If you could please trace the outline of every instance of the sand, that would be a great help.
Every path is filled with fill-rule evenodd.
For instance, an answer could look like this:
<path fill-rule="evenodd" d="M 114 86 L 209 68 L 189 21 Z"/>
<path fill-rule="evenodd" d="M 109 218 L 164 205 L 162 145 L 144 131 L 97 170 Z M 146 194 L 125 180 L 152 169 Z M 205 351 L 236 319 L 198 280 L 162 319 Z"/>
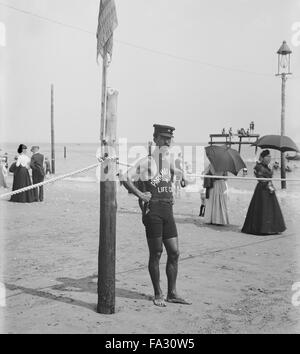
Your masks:
<path fill-rule="evenodd" d="M 289 194 L 277 192 L 288 229 L 282 235 L 266 236 L 247 235 L 240 232 L 252 194 L 251 190 L 240 192 L 231 187 L 229 209 L 231 225 L 226 227 L 205 225 L 199 215 L 199 195 L 195 193 L 182 193 L 181 199 L 176 199 L 174 210 L 179 234 L 180 254 L 178 281 L 178 293 L 192 301 L 192 306 L 169 304 L 164 308 L 155 307 L 151 300 L 153 293 L 147 268 L 148 254 L 144 230 L 136 198 L 122 188 L 118 191 L 116 283 L 116 308 L 114 314 L 104 315 L 96 312 L 97 298 L 97 280 L 99 229 L 99 186 L 94 183 L 83 183 L 74 181 L 56 182 L 45 187 L 45 201 L 41 203 L 21 204 L 0 200 L 1 220 L 4 230 L 1 237 L 2 257 L 1 282 L 5 284 L 6 294 L 6 306 L 0 307 L 1 319 L 1 333 L 187 333 L 300 333 L 300 306 L 292 302 L 292 297 L 297 295 L 292 290 L 292 285 L 300 280 L 299 256 L 300 252 L 299 225 L 299 199 L 291 199 Z M 165 250 L 161 260 L 161 289 L 166 290 L 165 270 L 166 256 Z"/>

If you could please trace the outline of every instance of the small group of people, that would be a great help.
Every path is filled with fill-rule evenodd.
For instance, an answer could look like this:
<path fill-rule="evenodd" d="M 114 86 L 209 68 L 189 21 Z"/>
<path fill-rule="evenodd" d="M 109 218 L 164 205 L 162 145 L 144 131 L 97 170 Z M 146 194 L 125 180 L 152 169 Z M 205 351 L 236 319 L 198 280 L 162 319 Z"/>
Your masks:
<path fill-rule="evenodd" d="M 13 173 L 13 180 L 12 191 L 13 191 L 42 182 L 43 182 L 46 174 L 44 167 L 44 155 L 39 152 L 39 146 L 32 146 L 31 149 L 32 155 L 30 158 L 27 154 L 27 146 L 23 144 L 20 144 L 17 150 L 18 154 L 15 158 L 15 160 L 9 168 L 9 172 Z M 39 186 L 39 187 L 32 189 L 19 193 L 13 194 L 10 199 L 11 202 L 28 203 L 42 201 L 44 200 L 44 195 L 43 186 Z M 30 168 L 32 172 L 32 180 L 29 172 Z"/>
<path fill-rule="evenodd" d="M 250 134 L 250 130 L 248 128 L 247 131 L 243 128 L 239 129 L 238 128 L 237 133 L 238 135 L 247 136 L 251 135 Z"/>
<path fill-rule="evenodd" d="M 258 235 L 268 235 L 277 234 L 283 232 L 286 228 L 283 216 L 277 199 L 272 181 L 259 180 L 256 187 L 247 212 L 246 218 L 241 231 L 244 233 Z M 208 168 L 204 173 L 205 175 L 224 176 L 224 178 L 213 179 L 208 177 L 204 179 L 203 186 L 204 190 L 201 190 L 201 203 L 199 216 L 204 217 L 204 222 L 209 224 L 222 225 L 229 225 L 228 206 L 228 190 L 226 180 L 226 173 L 214 169 L 210 164 Z M 263 150 L 260 155 L 259 159 L 254 168 L 254 173 L 257 178 L 272 178 L 273 174 L 273 170 L 269 166 L 271 159 L 270 150 Z"/>
<path fill-rule="evenodd" d="M 247 136 L 248 136 L 254 132 L 254 123 L 252 120 L 251 122 L 248 129 L 246 130 L 243 128 L 238 129 L 237 132 L 238 135 Z M 233 131 L 231 126 L 228 131 L 228 133 L 231 137 L 233 135 Z M 226 135 L 226 131 L 224 127 L 221 134 L 224 135 Z"/>
<path fill-rule="evenodd" d="M 231 137 L 233 134 L 232 127 L 230 127 L 228 131 L 228 133 Z M 222 135 L 226 135 L 226 131 L 225 128 L 223 128 L 221 133 Z"/>

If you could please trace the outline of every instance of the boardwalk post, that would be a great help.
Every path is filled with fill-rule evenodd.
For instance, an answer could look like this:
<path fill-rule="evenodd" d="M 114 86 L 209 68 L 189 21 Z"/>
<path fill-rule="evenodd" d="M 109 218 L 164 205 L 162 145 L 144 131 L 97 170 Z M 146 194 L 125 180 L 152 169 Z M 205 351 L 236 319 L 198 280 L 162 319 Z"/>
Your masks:
<path fill-rule="evenodd" d="M 242 136 L 239 136 L 239 143 L 240 141 L 239 145 L 239 149 L 238 150 L 240 154 L 241 151 L 241 146 Z"/>

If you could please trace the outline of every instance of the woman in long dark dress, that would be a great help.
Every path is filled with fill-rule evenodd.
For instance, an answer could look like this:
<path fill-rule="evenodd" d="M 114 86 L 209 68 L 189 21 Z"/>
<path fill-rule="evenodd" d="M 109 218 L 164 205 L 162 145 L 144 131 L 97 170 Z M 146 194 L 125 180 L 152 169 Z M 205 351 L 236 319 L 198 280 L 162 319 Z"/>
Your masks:
<path fill-rule="evenodd" d="M 18 158 L 15 165 L 13 174 L 14 172 L 12 191 L 16 190 L 32 185 L 31 179 L 29 174 L 30 164 L 30 158 L 26 154 L 27 148 L 24 144 L 20 144 L 18 148 Z M 30 203 L 35 201 L 33 190 L 32 189 L 27 191 L 12 195 L 10 201 L 15 202 L 26 203 Z"/>
<path fill-rule="evenodd" d="M 283 232 L 286 228 L 282 213 L 275 193 L 275 190 L 271 181 L 258 181 L 258 182 L 248 209 L 247 215 L 242 230 L 243 233 L 259 235 L 264 235 L 277 234 Z M 273 172 L 268 166 L 270 162 L 271 158 L 269 150 L 264 150 L 260 155 L 260 160 L 256 165 L 254 169 L 255 176 L 258 178 L 272 178 Z"/>

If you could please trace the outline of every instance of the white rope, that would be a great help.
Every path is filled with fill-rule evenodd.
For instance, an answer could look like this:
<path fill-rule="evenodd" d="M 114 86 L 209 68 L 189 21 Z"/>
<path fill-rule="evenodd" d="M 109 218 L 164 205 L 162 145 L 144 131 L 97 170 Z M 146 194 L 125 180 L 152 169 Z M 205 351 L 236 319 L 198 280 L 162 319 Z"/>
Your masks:
<path fill-rule="evenodd" d="M 269 180 L 276 181 L 286 181 L 293 182 L 300 181 L 300 178 L 289 178 L 291 179 L 284 178 L 286 179 L 280 178 L 265 178 L 261 177 L 257 178 L 256 177 L 236 176 L 230 176 L 210 175 L 205 175 L 189 174 L 185 174 L 185 178 L 186 177 L 205 178 L 223 179 L 242 180 L 248 180 L 259 181 L 257 180 L 266 181 L 271 181 Z"/>
<path fill-rule="evenodd" d="M 80 173 L 84 172 L 97 167 L 103 162 L 108 160 L 112 160 L 117 159 L 114 157 L 108 157 L 104 159 L 100 158 L 99 163 L 88 166 L 79 170 L 74 171 L 66 174 L 61 175 L 45 181 L 35 184 L 16 190 L 6 193 L 0 195 L 0 198 L 3 198 L 17 194 L 33 189 L 37 188 L 44 185 L 55 182 L 60 180 L 74 175 Z"/>
<path fill-rule="evenodd" d="M 205 175 L 199 174 L 201 175 L 193 174 L 184 174 L 185 178 L 189 177 L 200 178 L 206 178 L 223 179 L 250 180 L 257 181 L 261 180 L 262 181 L 271 181 L 269 180 L 276 181 L 280 181 L 299 182 L 300 178 L 288 178 L 290 179 L 284 178 L 286 179 L 278 178 L 261 178 L 263 177 L 258 178 L 254 177 L 238 176 L 229 176 L 209 175 Z M 117 164 L 122 165 L 128 167 L 134 167 L 134 165 L 132 165 L 124 163 L 117 161 Z"/>
<path fill-rule="evenodd" d="M 80 173 L 84 172 L 97 167 L 105 161 L 110 160 L 116 160 L 117 164 L 122 165 L 128 167 L 132 167 L 134 166 L 129 164 L 123 163 L 118 161 L 118 158 L 114 157 L 108 157 L 104 158 L 98 158 L 99 163 L 88 166 L 79 170 L 74 171 L 63 175 L 58 176 L 48 180 L 35 184 L 16 190 L 6 193 L 0 195 L 0 198 L 4 198 L 27 191 L 33 189 L 37 188 L 41 186 L 55 182 L 60 180 L 74 175 Z M 185 177 L 205 178 L 224 179 L 229 180 L 227 179 L 237 180 L 270 181 L 270 180 L 275 181 L 299 182 L 300 180 L 299 178 L 284 179 L 280 178 L 260 178 L 250 177 L 242 176 L 244 177 L 234 176 L 230 176 L 208 175 L 186 174 Z"/>

